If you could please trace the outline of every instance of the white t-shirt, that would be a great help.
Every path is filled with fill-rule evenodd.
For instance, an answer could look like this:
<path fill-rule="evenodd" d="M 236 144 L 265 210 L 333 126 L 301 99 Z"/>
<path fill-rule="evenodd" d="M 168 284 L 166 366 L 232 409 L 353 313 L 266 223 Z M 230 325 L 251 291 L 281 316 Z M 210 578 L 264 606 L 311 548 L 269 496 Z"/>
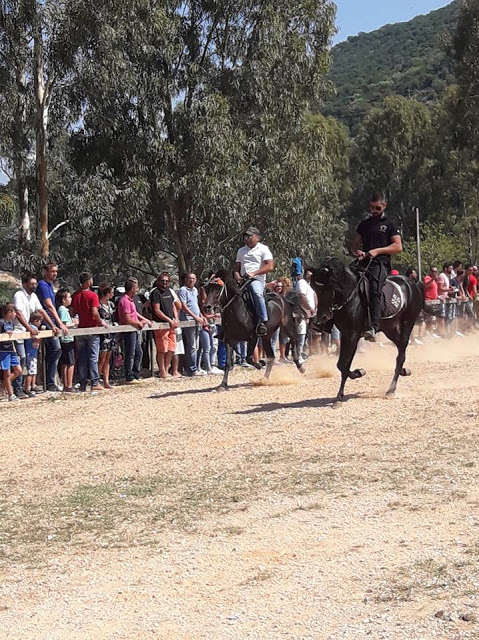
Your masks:
<path fill-rule="evenodd" d="M 316 299 L 314 291 L 307 281 L 302 277 L 296 284 L 296 291 L 301 294 L 305 295 L 307 301 L 313 312 L 316 312 Z"/>
<path fill-rule="evenodd" d="M 438 276 L 436 281 L 438 288 L 438 298 L 444 300 L 448 299 L 448 295 L 447 291 L 450 287 L 450 282 L 448 276 L 442 271 Z"/>
<path fill-rule="evenodd" d="M 259 270 L 263 266 L 265 261 L 273 259 L 272 253 L 268 247 L 260 242 L 258 242 L 255 247 L 251 248 L 244 246 L 237 251 L 236 262 L 240 263 L 240 274 L 243 275 Z M 256 279 L 265 286 L 266 274 L 256 276 Z"/>
<path fill-rule="evenodd" d="M 43 308 L 35 292 L 29 295 L 23 287 L 15 293 L 13 297 L 13 304 L 22 314 L 25 320 L 29 323 L 31 314 L 36 311 L 42 310 Z M 26 330 L 24 326 L 16 319 L 14 324 L 16 332 L 25 332 Z M 17 342 L 23 342 L 22 340 Z"/>

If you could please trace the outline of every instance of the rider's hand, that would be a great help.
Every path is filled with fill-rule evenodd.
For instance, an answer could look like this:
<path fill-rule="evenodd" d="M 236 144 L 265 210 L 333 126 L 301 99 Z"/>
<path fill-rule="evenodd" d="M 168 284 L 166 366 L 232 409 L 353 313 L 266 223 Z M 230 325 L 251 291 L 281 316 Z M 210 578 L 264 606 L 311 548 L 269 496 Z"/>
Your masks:
<path fill-rule="evenodd" d="M 364 251 L 360 250 L 358 250 L 355 254 L 355 255 L 358 260 L 362 260 L 366 257 L 366 253 Z"/>
<path fill-rule="evenodd" d="M 376 258 L 379 254 L 377 249 L 372 249 L 368 252 L 367 256 L 371 258 Z"/>

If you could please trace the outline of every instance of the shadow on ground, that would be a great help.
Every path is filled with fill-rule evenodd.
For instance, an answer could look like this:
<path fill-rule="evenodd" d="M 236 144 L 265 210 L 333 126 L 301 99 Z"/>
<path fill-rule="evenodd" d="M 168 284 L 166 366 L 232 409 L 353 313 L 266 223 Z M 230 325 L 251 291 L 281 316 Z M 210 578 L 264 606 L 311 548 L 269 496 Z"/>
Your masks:
<path fill-rule="evenodd" d="M 336 397 L 330 398 L 323 398 L 304 400 L 292 403 L 274 403 L 254 405 L 252 408 L 246 410 L 233 412 L 233 415 L 246 415 L 267 412 L 272 412 L 284 409 L 326 408 L 327 407 L 333 408 L 340 407 L 342 403 L 336 403 Z M 356 399 L 361 396 L 357 394 L 350 394 L 345 396 L 345 402 L 351 399 Z"/>
<path fill-rule="evenodd" d="M 220 390 L 218 386 L 213 387 L 203 388 L 198 389 L 180 390 L 173 391 L 162 393 L 156 393 L 149 396 L 148 395 L 148 399 L 165 399 L 163 398 L 182 396 L 189 395 L 204 394 L 208 393 L 217 392 L 221 394 L 226 392 L 222 389 Z M 253 387 L 251 383 L 228 385 L 228 391 L 233 389 Z"/>

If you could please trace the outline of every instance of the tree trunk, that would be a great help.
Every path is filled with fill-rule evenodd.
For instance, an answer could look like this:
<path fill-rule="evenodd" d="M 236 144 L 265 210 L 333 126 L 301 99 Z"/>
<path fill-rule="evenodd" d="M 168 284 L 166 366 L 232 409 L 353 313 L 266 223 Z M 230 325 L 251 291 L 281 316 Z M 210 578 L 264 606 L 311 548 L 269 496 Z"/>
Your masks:
<path fill-rule="evenodd" d="M 48 113 L 51 94 L 51 77 L 45 85 L 44 74 L 43 47 L 43 40 L 40 16 L 37 12 L 37 23 L 34 38 L 34 61 L 35 67 L 34 80 L 36 107 L 35 121 L 36 135 L 36 172 L 38 209 L 41 235 L 40 248 L 40 255 L 46 258 L 49 254 L 48 219 L 47 160 L 47 137 Z"/>
<path fill-rule="evenodd" d="M 18 98 L 15 115 L 15 126 L 13 138 L 13 162 L 15 177 L 17 185 L 18 211 L 18 217 L 17 222 L 18 230 L 19 246 L 24 247 L 31 242 L 31 226 L 28 207 L 29 194 L 27 182 L 27 151 L 25 142 L 27 123 L 27 109 L 26 86 L 27 82 L 25 66 L 16 67 L 16 78 Z"/>
<path fill-rule="evenodd" d="M 25 169 L 23 167 L 18 170 L 16 169 L 17 188 L 18 206 L 18 225 L 19 243 L 21 247 L 24 247 L 30 243 L 31 239 L 31 225 L 28 207 L 29 197 L 29 193 L 27 183 L 25 177 Z"/>
<path fill-rule="evenodd" d="M 176 201 L 168 204 L 166 209 L 167 211 L 167 218 L 170 235 L 173 239 L 175 243 L 179 273 L 182 274 L 188 273 L 192 270 L 190 252 L 188 246 L 188 240 L 187 235 L 181 223 L 183 210 L 183 205 L 182 201 Z"/>

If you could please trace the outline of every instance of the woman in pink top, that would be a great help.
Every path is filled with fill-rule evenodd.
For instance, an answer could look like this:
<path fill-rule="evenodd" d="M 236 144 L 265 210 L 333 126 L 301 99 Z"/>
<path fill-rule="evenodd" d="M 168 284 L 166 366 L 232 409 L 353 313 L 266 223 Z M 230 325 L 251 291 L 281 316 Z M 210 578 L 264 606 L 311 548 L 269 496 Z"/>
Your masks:
<path fill-rule="evenodd" d="M 129 332 L 123 334 L 124 361 L 126 381 L 128 383 L 133 383 L 138 381 L 140 377 L 140 366 L 143 354 L 141 345 L 140 332 L 146 324 L 151 326 L 152 322 L 137 312 L 133 297 L 138 291 L 139 288 L 137 279 L 130 278 L 125 283 L 125 293 L 120 299 L 118 306 L 118 316 L 120 324 L 133 326 L 137 330 Z"/>

